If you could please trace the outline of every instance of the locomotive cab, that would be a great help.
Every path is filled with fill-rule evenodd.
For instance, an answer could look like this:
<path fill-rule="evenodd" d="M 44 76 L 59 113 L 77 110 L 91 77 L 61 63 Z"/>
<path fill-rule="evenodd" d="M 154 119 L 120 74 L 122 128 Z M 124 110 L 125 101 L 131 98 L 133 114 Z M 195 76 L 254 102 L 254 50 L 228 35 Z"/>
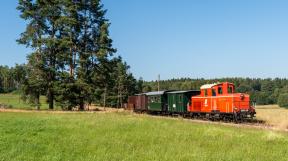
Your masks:
<path fill-rule="evenodd" d="M 215 84 L 211 84 L 203 85 L 201 88 L 201 96 L 206 97 L 211 96 L 209 97 L 214 96 L 220 96 L 227 95 L 235 93 L 234 92 L 235 87 L 234 84 L 230 83 L 226 82 L 228 83 Z"/>
<path fill-rule="evenodd" d="M 246 118 L 253 118 L 256 113 L 254 108 L 250 104 L 250 98 L 248 94 L 240 93 L 235 93 L 235 87 L 233 83 L 225 82 L 224 83 L 210 84 L 203 85 L 200 89 L 201 93 L 200 95 L 191 97 L 191 104 L 188 111 L 193 113 L 197 112 L 199 114 L 204 113 L 205 115 L 221 117 L 228 117 L 236 119 L 241 118 L 239 119 Z"/>

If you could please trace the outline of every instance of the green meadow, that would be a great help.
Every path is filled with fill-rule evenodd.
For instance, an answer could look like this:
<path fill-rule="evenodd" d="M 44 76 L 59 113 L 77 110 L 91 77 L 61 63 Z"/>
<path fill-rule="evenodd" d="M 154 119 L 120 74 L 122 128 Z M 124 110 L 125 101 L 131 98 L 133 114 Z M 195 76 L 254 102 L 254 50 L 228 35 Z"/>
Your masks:
<path fill-rule="evenodd" d="M 27 103 L 22 100 L 20 95 L 18 94 L 10 93 L 8 94 L 0 94 L 0 104 L 3 105 L 8 106 L 6 107 L 16 109 L 20 109 L 31 110 L 36 108 Z M 45 96 L 41 96 L 40 99 L 41 109 L 43 110 L 47 110 L 48 108 L 48 103 L 46 102 L 46 98 Z M 58 107 L 56 107 L 56 109 L 61 109 Z"/>
<path fill-rule="evenodd" d="M 68 113 L 46 112 L 14 113 L 2 112 L 0 116 L 0 161 L 6 161 L 10 160 L 21 161 L 59 161 L 87 160 L 128 161 L 166 160 L 172 161 L 207 160 L 211 161 L 224 160 L 262 161 L 269 160 L 286 161 L 288 157 L 288 134 L 283 132 L 237 127 L 231 127 L 223 125 L 196 123 L 182 119 L 172 119 L 153 117 L 145 115 L 138 115 L 125 112 L 103 113 L 83 113 L 75 112 Z"/>

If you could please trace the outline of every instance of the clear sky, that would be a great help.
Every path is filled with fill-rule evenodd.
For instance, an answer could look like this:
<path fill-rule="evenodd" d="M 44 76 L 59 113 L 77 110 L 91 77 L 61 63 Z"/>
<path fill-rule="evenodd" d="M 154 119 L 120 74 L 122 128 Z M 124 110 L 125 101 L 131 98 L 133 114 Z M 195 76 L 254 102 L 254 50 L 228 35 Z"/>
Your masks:
<path fill-rule="evenodd" d="M 131 67 L 131 71 L 138 79 L 141 75 L 145 80 L 150 80 L 157 79 L 157 75 L 160 74 L 162 79 L 178 78 L 182 77 L 201 78 L 238 77 L 259 77 L 263 78 L 272 77 L 288 77 L 288 0 L 281 0 L 176 0 L 103 0 L 105 8 L 108 9 L 107 18 L 111 21 L 110 35 L 114 41 L 113 46 L 118 49 L 118 52 Z M 19 18 L 19 14 L 16 10 L 17 0 L 2 1 L 0 8 L 0 18 L 2 19 L 0 29 L 1 54 L 0 59 L 0 64 L 12 66 L 16 63 L 24 63 L 29 50 L 22 46 L 17 45 L 16 40 L 25 27 L 25 23 Z"/>

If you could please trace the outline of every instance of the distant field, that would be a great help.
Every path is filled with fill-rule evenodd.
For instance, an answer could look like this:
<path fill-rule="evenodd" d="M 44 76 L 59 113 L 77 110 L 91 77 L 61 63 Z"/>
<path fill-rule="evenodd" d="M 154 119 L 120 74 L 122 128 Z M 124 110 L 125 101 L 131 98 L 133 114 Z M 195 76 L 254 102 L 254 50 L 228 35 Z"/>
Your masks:
<path fill-rule="evenodd" d="M 274 126 L 280 129 L 288 129 L 288 109 L 282 108 L 281 108 L 277 105 L 269 105 L 265 106 L 256 106 L 256 110 L 257 114 L 256 115 L 257 119 L 258 119 L 266 121 L 266 123 Z"/>
<path fill-rule="evenodd" d="M 257 160 L 262 161 L 269 160 L 286 161 L 288 157 L 288 134 L 286 133 L 264 130 L 207 124 L 194 123 L 186 120 L 178 119 L 170 119 L 156 118 L 144 115 L 137 115 L 123 112 L 117 113 L 42 113 L 33 112 L 31 113 L 0 113 L 0 161 L 13 160 L 45 161 L 70 160 L 97 160 L 101 161 L 105 160 L 112 161 L 127 160 L 125 161 L 148 160 L 168 160 L 172 161 L 179 160 L 239 160 L 252 161 Z"/>
<path fill-rule="evenodd" d="M 34 109 L 36 108 L 28 104 L 21 100 L 20 95 L 16 94 L 0 94 L 0 104 L 2 104 L 10 106 L 10 108 L 19 109 Z M 48 109 L 48 105 L 46 101 L 46 98 L 43 96 L 40 97 L 41 109 L 45 110 Z"/>

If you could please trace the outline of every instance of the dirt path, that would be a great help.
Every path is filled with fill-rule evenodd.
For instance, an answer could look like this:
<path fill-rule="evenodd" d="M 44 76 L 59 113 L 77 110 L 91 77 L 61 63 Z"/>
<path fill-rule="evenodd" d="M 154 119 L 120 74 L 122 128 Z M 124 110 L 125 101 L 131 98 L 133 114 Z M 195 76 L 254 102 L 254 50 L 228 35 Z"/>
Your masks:
<path fill-rule="evenodd" d="M 241 123 L 237 124 L 229 122 L 224 122 L 214 121 L 216 122 L 211 121 L 192 119 L 178 117 L 174 117 L 158 116 L 153 116 L 149 115 L 147 116 L 152 117 L 166 119 L 181 119 L 185 121 L 196 123 L 207 124 L 218 125 L 222 125 L 231 127 L 244 128 L 250 128 L 266 130 L 281 131 L 288 132 L 288 129 L 280 128 L 280 127 L 265 123 L 256 123 L 258 122 L 251 123 L 245 122 L 247 123 Z M 139 114 L 134 114 L 137 115 Z"/>
<path fill-rule="evenodd" d="M 14 113 L 12 112 L 19 113 L 34 113 L 32 112 L 39 113 L 61 113 L 59 114 L 64 113 L 107 113 L 116 112 L 120 112 L 124 111 L 123 109 L 107 108 L 104 109 L 103 107 L 97 107 L 99 108 L 89 111 L 69 111 L 53 110 L 33 110 L 11 109 L 0 108 L 0 112 L 10 112 Z"/>

